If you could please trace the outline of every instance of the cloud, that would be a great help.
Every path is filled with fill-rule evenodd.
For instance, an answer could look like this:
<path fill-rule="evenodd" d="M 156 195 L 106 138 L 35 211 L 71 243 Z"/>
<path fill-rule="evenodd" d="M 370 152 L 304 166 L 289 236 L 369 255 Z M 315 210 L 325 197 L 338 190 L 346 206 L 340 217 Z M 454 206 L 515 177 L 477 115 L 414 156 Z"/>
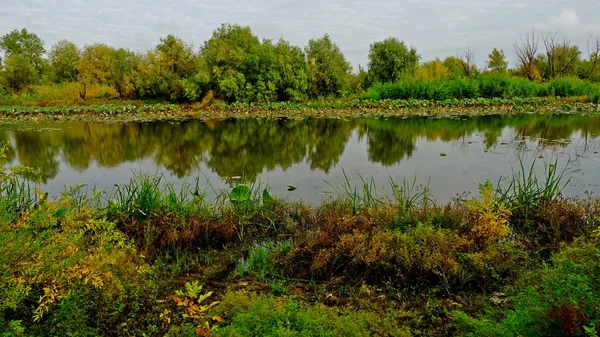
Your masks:
<path fill-rule="evenodd" d="M 591 22 L 584 22 L 575 10 L 564 10 L 558 15 L 554 16 L 550 16 L 546 22 L 537 23 L 535 26 L 536 29 L 542 31 L 558 31 L 570 38 L 578 39 L 582 37 L 586 37 L 592 35 L 600 35 L 600 24 L 595 21 Z"/>
<path fill-rule="evenodd" d="M 467 46 L 475 51 L 477 63 L 482 66 L 492 48 L 504 49 L 508 58 L 512 60 L 512 44 L 534 24 L 539 29 L 559 29 L 582 47 L 590 34 L 600 35 L 600 28 L 596 17 L 600 10 L 600 0 L 579 0 L 568 3 L 562 0 L 492 0 L 488 1 L 468 0 L 443 1 L 437 0 L 373 0 L 369 1 L 357 0 L 230 0 L 208 1 L 178 0 L 97 0 L 93 1 L 71 0 L 0 0 L 0 34 L 24 27 L 37 34 L 45 41 L 48 48 L 59 40 L 66 39 L 81 45 L 88 43 L 101 42 L 142 52 L 156 45 L 160 37 L 173 33 L 198 47 L 211 36 L 213 29 L 226 22 L 249 25 L 259 37 L 273 39 L 283 38 L 296 45 L 305 46 L 309 39 L 318 38 L 328 33 L 355 67 L 367 64 L 369 44 L 393 36 L 416 48 L 424 61 L 456 54 Z"/>

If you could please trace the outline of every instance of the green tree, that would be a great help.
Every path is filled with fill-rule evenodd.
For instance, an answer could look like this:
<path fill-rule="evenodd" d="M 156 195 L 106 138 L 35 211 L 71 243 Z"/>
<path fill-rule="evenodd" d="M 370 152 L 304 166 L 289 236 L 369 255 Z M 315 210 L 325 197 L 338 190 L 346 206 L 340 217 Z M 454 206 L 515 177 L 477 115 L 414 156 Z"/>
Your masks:
<path fill-rule="evenodd" d="M 494 48 L 488 56 L 488 60 L 486 63 L 487 68 L 492 72 L 497 73 L 506 73 L 508 65 L 508 61 L 506 61 L 506 57 L 504 51 Z"/>
<path fill-rule="evenodd" d="M 249 27 L 242 27 L 238 25 L 224 24 L 214 31 L 212 37 L 206 41 L 201 49 L 201 57 L 205 63 L 207 68 L 210 73 L 211 82 L 211 86 L 216 89 L 217 96 L 228 101 L 236 101 L 247 100 L 253 87 L 250 77 L 256 78 L 258 74 L 256 74 L 258 64 L 260 63 L 259 56 L 261 44 L 257 36 L 254 35 Z"/>
<path fill-rule="evenodd" d="M 301 48 L 292 45 L 281 38 L 275 46 L 277 69 L 280 77 L 280 81 L 277 85 L 278 94 L 278 99 L 282 101 L 297 101 L 305 99 L 309 88 L 309 75 L 304 53 Z"/>
<path fill-rule="evenodd" d="M 3 51 L 6 58 L 16 55 L 21 55 L 34 65 L 38 75 L 41 75 L 44 67 L 44 62 L 43 55 L 45 54 L 44 43 L 36 34 L 28 32 L 26 28 L 19 30 L 14 30 L 0 37 L 0 50 Z"/>
<path fill-rule="evenodd" d="M 369 75 L 372 82 L 393 82 L 398 80 L 404 75 L 413 75 L 417 67 L 420 58 L 415 48 L 409 48 L 402 42 L 395 38 L 390 38 L 371 44 L 369 54 L 369 65 L 368 63 Z"/>
<path fill-rule="evenodd" d="M 368 86 L 368 72 L 360 65 L 359 64 L 358 70 L 355 74 L 351 74 L 350 79 L 350 88 L 354 94 L 355 93 L 360 94 L 364 92 Z"/>
<path fill-rule="evenodd" d="M 306 49 L 307 64 L 311 78 L 311 90 L 313 95 L 318 96 L 325 96 L 338 95 L 349 86 L 349 77 L 351 69 L 350 63 L 347 61 L 337 45 L 330 38 L 327 34 L 323 38 L 315 40 L 310 40 Z"/>
<path fill-rule="evenodd" d="M 72 82 L 77 80 L 77 64 L 81 56 L 81 53 L 78 47 L 73 43 L 66 40 L 62 40 L 53 45 L 49 54 L 50 79 L 57 83 L 66 82 Z"/>
<path fill-rule="evenodd" d="M 16 54 L 8 57 L 5 63 L 5 68 L 1 77 L 4 87 L 15 92 L 19 92 L 35 82 L 38 77 L 37 71 L 34 64 L 25 55 Z"/>

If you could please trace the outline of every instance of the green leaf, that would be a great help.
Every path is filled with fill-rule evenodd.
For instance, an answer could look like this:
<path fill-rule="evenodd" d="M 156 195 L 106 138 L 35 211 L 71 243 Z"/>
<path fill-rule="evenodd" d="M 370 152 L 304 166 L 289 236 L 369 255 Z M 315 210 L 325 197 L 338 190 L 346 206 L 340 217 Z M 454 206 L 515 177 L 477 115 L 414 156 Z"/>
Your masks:
<path fill-rule="evenodd" d="M 230 200 L 233 204 L 240 204 L 245 203 L 250 200 L 251 195 L 251 191 L 249 187 L 245 185 L 239 185 L 232 189 L 229 196 Z"/>
<path fill-rule="evenodd" d="M 52 217 L 57 218 L 61 217 L 62 216 L 66 213 L 67 210 L 68 209 L 63 207 L 63 208 L 58 209 L 52 216 Z"/>
<path fill-rule="evenodd" d="M 268 204 L 273 202 L 274 200 L 274 199 L 267 188 L 265 188 L 262 193 L 262 200 L 264 204 Z"/>
<path fill-rule="evenodd" d="M 297 189 L 297 187 L 293 185 L 289 184 L 288 187 L 287 191 L 288 190 L 289 191 L 293 191 Z"/>

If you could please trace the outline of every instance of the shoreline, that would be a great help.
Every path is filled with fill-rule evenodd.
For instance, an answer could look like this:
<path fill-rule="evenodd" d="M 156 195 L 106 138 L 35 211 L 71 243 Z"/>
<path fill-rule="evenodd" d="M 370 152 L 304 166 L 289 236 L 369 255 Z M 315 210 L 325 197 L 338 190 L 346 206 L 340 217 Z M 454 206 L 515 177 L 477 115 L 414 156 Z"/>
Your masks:
<path fill-rule="evenodd" d="M 517 98 L 513 99 L 473 99 L 438 101 L 416 100 L 396 100 L 366 101 L 362 100 L 297 103 L 282 102 L 278 103 L 217 105 L 205 106 L 198 104 L 148 104 L 141 102 L 123 102 L 115 104 L 76 106 L 22 106 L 0 107 L 0 122 L 70 121 L 109 122 L 160 121 L 173 121 L 194 119 L 203 120 L 237 118 L 289 118 L 293 119 L 312 118 L 403 117 L 448 117 L 535 113 L 546 114 L 587 114 L 600 112 L 600 104 L 591 102 L 586 98 Z"/>

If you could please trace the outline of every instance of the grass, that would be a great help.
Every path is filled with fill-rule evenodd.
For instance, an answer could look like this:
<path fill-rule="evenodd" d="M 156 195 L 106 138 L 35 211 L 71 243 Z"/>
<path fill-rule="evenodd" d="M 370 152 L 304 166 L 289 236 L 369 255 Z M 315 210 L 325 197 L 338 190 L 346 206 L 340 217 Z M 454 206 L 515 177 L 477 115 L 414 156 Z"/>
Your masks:
<path fill-rule="evenodd" d="M 528 206 L 536 206 L 547 200 L 553 200 L 559 197 L 564 187 L 570 182 L 569 175 L 577 171 L 570 167 L 570 161 L 567 162 L 562 170 L 557 167 L 558 163 L 557 159 L 551 162 L 545 164 L 545 173 L 543 178 L 540 178 L 535 171 L 537 160 L 533 160 L 529 168 L 525 167 L 522 158 L 519 158 L 519 170 L 513 171 L 512 176 L 502 178 L 498 183 L 496 191 L 498 199 L 515 209 Z M 506 186 L 502 186 L 502 179 L 506 184 Z"/>

